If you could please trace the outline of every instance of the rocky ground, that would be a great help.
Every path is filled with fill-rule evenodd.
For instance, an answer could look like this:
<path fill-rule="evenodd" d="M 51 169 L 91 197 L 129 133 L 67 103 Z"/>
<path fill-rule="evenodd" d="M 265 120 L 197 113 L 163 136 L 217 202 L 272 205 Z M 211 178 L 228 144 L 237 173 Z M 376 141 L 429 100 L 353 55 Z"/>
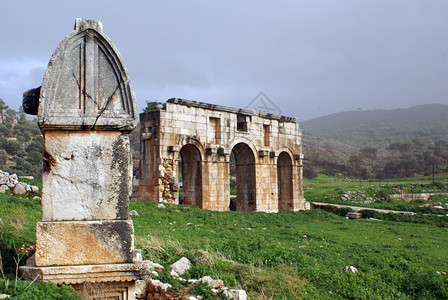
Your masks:
<path fill-rule="evenodd" d="M 11 174 L 11 175 L 7 172 L 1 171 L 0 169 L 0 193 L 6 193 L 7 190 L 12 190 L 10 191 L 14 194 L 24 194 L 28 192 L 35 193 L 39 193 L 39 188 L 36 186 L 27 184 L 27 183 L 19 181 L 18 176 L 15 174 Z"/>

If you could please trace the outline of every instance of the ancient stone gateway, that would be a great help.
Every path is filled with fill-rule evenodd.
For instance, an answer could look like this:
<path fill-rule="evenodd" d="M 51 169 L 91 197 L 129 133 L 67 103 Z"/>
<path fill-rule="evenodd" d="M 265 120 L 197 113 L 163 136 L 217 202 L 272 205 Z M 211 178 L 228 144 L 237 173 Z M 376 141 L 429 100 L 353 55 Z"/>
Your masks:
<path fill-rule="evenodd" d="M 140 165 L 133 191 L 133 197 L 142 200 L 180 204 L 195 205 L 205 209 L 220 211 L 236 210 L 241 211 L 262 211 L 269 212 L 305 210 L 305 200 L 303 196 L 301 131 L 295 118 L 288 117 L 197 102 L 175 98 L 163 103 L 153 103 L 154 110 L 140 115 L 141 145 Z M 232 172 L 236 176 L 236 198 L 230 198 L 230 178 Z M 180 193 L 179 177 L 182 181 Z"/>

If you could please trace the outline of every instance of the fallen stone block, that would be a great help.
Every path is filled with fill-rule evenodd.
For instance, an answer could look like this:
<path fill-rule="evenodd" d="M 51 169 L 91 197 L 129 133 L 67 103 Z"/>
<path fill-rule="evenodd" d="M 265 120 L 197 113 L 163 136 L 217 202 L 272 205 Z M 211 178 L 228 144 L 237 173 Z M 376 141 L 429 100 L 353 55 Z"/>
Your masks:
<path fill-rule="evenodd" d="M 232 299 L 239 300 L 247 300 L 247 295 L 245 290 L 237 290 L 231 289 L 233 290 L 228 290 L 224 291 L 224 295 Z"/>
<path fill-rule="evenodd" d="M 219 288 L 223 287 L 223 281 L 221 280 L 213 280 L 210 276 L 206 276 L 201 278 L 198 280 L 198 283 L 207 283 L 209 287 L 216 289 Z"/>
<path fill-rule="evenodd" d="M 182 275 L 186 272 L 191 268 L 191 263 L 189 259 L 185 257 L 183 257 L 171 265 L 170 266 L 171 269 L 177 273 L 177 274 Z"/>
<path fill-rule="evenodd" d="M 360 219 L 362 217 L 362 213 L 356 212 L 348 212 L 346 215 L 347 218 L 352 219 Z"/>

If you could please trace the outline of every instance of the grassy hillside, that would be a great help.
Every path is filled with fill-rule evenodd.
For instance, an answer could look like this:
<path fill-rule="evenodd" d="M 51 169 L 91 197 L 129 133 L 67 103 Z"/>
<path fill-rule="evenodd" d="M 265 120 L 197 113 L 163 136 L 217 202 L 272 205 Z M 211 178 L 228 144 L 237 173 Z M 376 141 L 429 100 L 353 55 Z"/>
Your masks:
<path fill-rule="evenodd" d="M 306 132 L 316 136 L 334 139 L 352 146 L 359 147 L 373 146 L 378 147 L 383 146 L 392 142 L 407 140 L 420 137 L 434 141 L 448 137 L 448 105 L 438 104 L 429 104 L 427 105 L 420 105 L 405 109 L 385 110 L 357 111 L 342 112 L 329 115 L 306 121 L 300 123 L 301 128 Z"/>
<path fill-rule="evenodd" d="M 448 172 L 448 105 L 433 104 L 417 106 L 405 109 L 343 112 L 300 123 L 304 131 L 303 138 L 305 159 L 305 176 L 315 175 L 318 170 L 328 175 L 343 174 L 347 176 L 352 176 L 366 178 L 395 178 L 427 175 Z"/>

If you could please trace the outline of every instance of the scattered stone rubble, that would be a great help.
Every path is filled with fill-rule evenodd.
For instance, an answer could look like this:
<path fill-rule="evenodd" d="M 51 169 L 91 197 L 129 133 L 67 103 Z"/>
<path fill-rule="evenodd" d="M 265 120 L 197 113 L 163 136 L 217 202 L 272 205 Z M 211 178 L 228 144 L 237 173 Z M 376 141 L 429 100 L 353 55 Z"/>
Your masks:
<path fill-rule="evenodd" d="M 39 193 L 39 188 L 36 186 L 27 184 L 27 183 L 18 181 L 18 177 L 17 174 L 11 174 L 11 175 L 7 172 L 1 171 L 0 169 L 0 193 L 6 193 L 7 190 L 12 190 L 10 191 L 14 194 L 24 194 L 28 192 L 31 193 Z"/>
<path fill-rule="evenodd" d="M 341 191 L 340 194 L 340 199 L 343 201 L 357 201 L 357 202 L 361 201 L 364 196 L 365 196 L 365 192 L 363 191 Z M 367 197 L 364 202 L 367 201 L 372 201 L 372 198 Z"/>
<path fill-rule="evenodd" d="M 370 204 L 376 201 L 384 201 L 384 198 L 378 198 L 374 199 L 370 197 L 366 197 L 366 191 L 341 191 L 339 197 L 340 200 L 348 202 L 354 202 L 366 204 Z M 448 197 L 448 193 L 424 193 L 408 194 L 402 193 L 400 194 L 393 194 L 389 195 L 389 199 L 398 200 L 403 200 L 407 202 L 418 201 L 429 201 L 432 196 L 441 196 Z M 430 203 L 421 205 L 422 207 L 427 206 L 434 207 L 432 208 L 443 210 L 447 210 L 448 208 L 443 207 L 442 203 L 438 202 Z"/>
<path fill-rule="evenodd" d="M 427 201 L 432 197 L 430 196 L 443 196 L 448 197 L 448 193 L 417 193 L 413 194 L 405 193 L 401 193 L 399 194 L 395 194 L 389 195 L 390 199 L 403 200 L 407 202 L 416 201 L 420 200 Z"/>
<path fill-rule="evenodd" d="M 182 300 L 187 299 L 191 300 L 203 298 L 201 296 L 188 294 L 188 292 L 193 285 L 197 284 L 206 283 L 214 294 L 223 293 L 223 295 L 230 299 L 241 300 L 247 300 L 247 295 L 245 290 L 229 289 L 223 285 L 223 281 L 219 279 L 214 279 L 209 276 L 205 276 L 199 279 L 191 279 L 187 280 L 179 276 L 184 274 L 193 266 L 187 257 L 183 257 L 170 266 L 172 276 L 181 282 L 187 282 L 191 285 L 185 288 L 185 292 L 183 295 L 181 291 L 172 290 L 172 285 L 163 282 L 157 279 L 158 275 L 164 268 L 163 266 L 155 263 L 153 265 L 155 269 L 152 274 L 150 279 L 137 281 L 136 286 L 136 299 L 155 300 L 155 299 L 166 300 Z"/>
<path fill-rule="evenodd" d="M 353 266 L 345 266 L 345 271 L 347 272 L 356 273 L 354 274 L 358 273 L 358 270 Z"/>

